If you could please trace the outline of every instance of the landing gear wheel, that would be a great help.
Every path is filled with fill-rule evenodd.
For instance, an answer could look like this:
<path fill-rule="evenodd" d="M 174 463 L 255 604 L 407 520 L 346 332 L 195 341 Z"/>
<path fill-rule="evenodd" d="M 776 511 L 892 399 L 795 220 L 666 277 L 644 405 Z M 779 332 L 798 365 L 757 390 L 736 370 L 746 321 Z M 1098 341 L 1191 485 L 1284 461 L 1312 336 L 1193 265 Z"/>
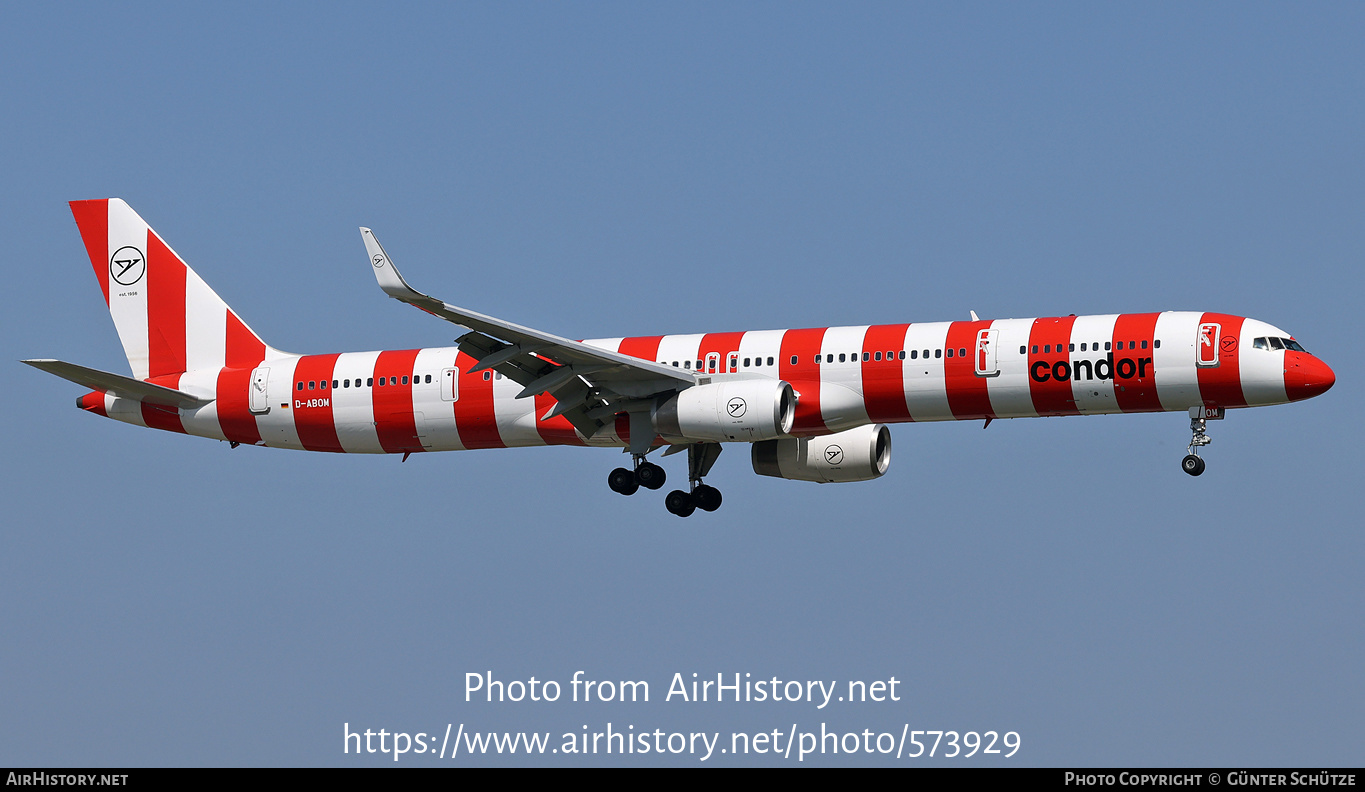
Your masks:
<path fill-rule="evenodd" d="M 638 490 L 639 486 L 634 472 L 625 468 L 616 468 L 608 475 L 608 485 L 613 491 L 623 495 L 632 495 Z"/>
<path fill-rule="evenodd" d="M 1191 454 L 1183 458 L 1182 463 L 1182 469 L 1188 474 L 1192 476 L 1199 476 L 1204 472 L 1206 465 L 1205 461 L 1201 457 Z"/>
<path fill-rule="evenodd" d="M 671 513 L 681 517 L 686 517 L 691 515 L 695 510 L 697 506 L 692 496 L 688 493 L 681 490 L 674 490 L 667 495 L 665 501 L 666 509 Z"/>
<path fill-rule="evenodd" d="M 696 507 L 708 512 L 714 512 L 719 508 L 722 502 L 722 497 L 721 492 L 717 489 L 708 485 L 700 484 L 692 491 L 692 498 L 696 505 Z"/>
<path fill-rule="evenodd" d="M 666 472 L 661 466 L 648 462 L 644 462 L 636 469 L 635 478 L 639 485 L 651 490 L 658 490 L 666 483 Z"/>

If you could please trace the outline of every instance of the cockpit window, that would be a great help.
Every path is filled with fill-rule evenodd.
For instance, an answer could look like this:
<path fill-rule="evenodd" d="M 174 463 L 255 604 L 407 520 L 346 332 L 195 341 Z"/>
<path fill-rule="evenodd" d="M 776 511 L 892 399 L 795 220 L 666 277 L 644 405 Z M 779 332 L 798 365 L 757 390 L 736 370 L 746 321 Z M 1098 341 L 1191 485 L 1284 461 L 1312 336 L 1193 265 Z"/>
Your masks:
<path fill-rule="evenodd" d="M 1280 338 L 1271 337 L 1269 340 L 1272 349 L 1277 350 L 1282 350 L 1284 346 Z"/>
<path fill-rule="evenodd" d="M 1267 350 L 1269 349 L 1268 342 L 1266 337 L 1259 337 L 1254 339 L 1253 347 L 1256 349 Z"/>
<path fill-rule="evenodd" d="M 1282 340 L 1286 349 L 1294 351 L 1306 353 L 1306 350 L 1297 342 L 1292 339 L 1287 338 Z"/>

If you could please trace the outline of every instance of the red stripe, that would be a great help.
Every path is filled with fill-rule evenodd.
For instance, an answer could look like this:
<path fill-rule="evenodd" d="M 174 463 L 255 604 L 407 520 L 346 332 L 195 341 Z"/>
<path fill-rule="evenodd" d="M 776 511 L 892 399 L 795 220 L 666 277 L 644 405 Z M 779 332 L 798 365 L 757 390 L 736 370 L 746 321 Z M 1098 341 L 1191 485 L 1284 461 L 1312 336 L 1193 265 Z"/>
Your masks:
<path fill-rule="evenodd" d="M 79 398 L 77 404 L 80 409 L 102 416 L 107 417 L 107 413 L 105 407 L 106 394 L 102 391 L 93 391 L 84 395 Z"/>
<path fill-rule="evenodd" d="M 456 361 L 459 380 L 459 398 L 454 404 L 454 415 L 461 442 L 465 447 L 470 449 L 506 447 L 498 430 L 494 405 L 492 371 L 468 373 L 478 362 L 466 353 L 458 353 Z M 489 374 L 488 380 L 483 377 L 485 373 Z"/>
<path fill-rule="evenodd" d="M 647 360 L 657 362 L 657 353 L 663 336 L 653 336 L 649 337 L 637 337 L 623 339 L 618 350 L 620 354 L 628 355 Z"/>
<path fill-rule="evenodd" d="M 182 373 L 186 370 L 186 322 L 185 309 L 187 268 L 150 229 L 147 240 L 147 269 L 146 280 L 149 360 L 149 376 L 153 377 Z"/>
<path fill-rule="evenodd" d="M 1140 314 L 1123 314 L 1118 316 L 1115 323 L 1113 337 L 1113 379 L 1116 403 L 1123 412 L 1150 412 L 1163 410 L 1158 398 L 1153 349 L 1156 325 L 1159 314 L 1155 313 Z"/>
<path fill-rule="evenodd" d="M 619 353 L 651 361 L 657 362 L 657 353 L 663 336 L 625 338 L 621 341 L 618 348 Z M 628 444 L 630 440 L 629 416 L 625 413 L 616 415 L 614 427 L 618 436 Z M 704 360 L 706 347 L 706 335 L 699 350 L 698 357 Z M 742 333 L 713 334 L 727 338 L 737 336 L 742 337 Z M 739 342 L 735 339 L 734 344 L 728 351 L 737 351 Z M 724 352 L 722 352 L 721 367 L 725 364 Z M 721 340 L 716 343 L 723 345 L 728 342 Z"/>
<path fill-rule="evenodd" d="M 417 434 L 413 409 L 411 384 L 403 384 L 403 377 L 411 377 L 419 350 L 382 351 L 377 358 L 374 370 L 375 385 L 371 388 L 376 431 L 382 448 L 388 453 L 424 451 Z M 458 406 L 466 398 L 462 382 Z M 383 386 L 378 385 L 380 376 L 386 378 Z M 389 384 L 390 379 L 397 384 Z"/>
<path fill-rule="evenodd" d="M 173 407 L 167 407 L 149 404 L 144 402 L 140 404 L 142 417 L 148 427 L 174 432 L 185 433 L 178 410 Z M 167 376 L 148 378 L 148 382 L 172 389 L 179 389 L 180 373 Z"/>
<path fill-rule="evenodd" d="M 334 423 L 332 377 L 339 354 L 303 356 L 299 359 L 294 372 L 294 381 L 291 385 L 293 398 L 291 411 L 300 441 L 305 450 L 316 451 L 343 452 Z M 317 383 L 317 388 L 310 388 L 308 383 Z M 301 381 L 304 389 L 299 391 L 297 386 Z"/>
<path fill-rule="evenodd" d="M 874 325 L 869 327 L 864 338 L 864 351 L 872 354 L 862 365 L 862 378 L 864 399 L 870 420 L 878 422 L 898 422 L 911 420 L 905 392 L 904 364 L 898 357 L 899 352 L 904 349 L 908 324 Z M 885 357 L 880 361 L 875 359 L 877 351 Z"/>
<path fill-rule="evenodd" d="M 814 363 L 814 356 L 820 352 L 826 328 L 786 330 L 782 338 L 779 365 L 779 377 L 792 385 L 799 395 L 792 434 L 815 434 L 827 431 L 820 410 L 820 383 L 821 367 Z M 794 356 L 796 363 L 791 363 Z"/>
<path fill-rule="evenodd" d="M 704 335 L 698 349 L 697 358 L 702 361 L 705 367 L 708 354 L 716 353 L 720 356 L 716 372 L 732 372 L 738 370 L 729 368 L 730 355 L 738 353 L 744 333 L 740 332 L 728 332 L 724 333 L 709 333 Z M 706 373 L 710 373 L 710 368 L 705 368 Z"/>
<path fill-rule="evenodd" d="M 950 323 L 945 345 L 954 350 L 954 358 L 944 359 L 947 398 L 951 411 L 957 419 L 975 419 L 995 417 L 988 393 L 988 378 L 976 375 L 976 338 L 978 331 L 991 328 L 991 321 L 961 321 Z"/>
<path fill-rule="evenodd" d="M 1072 327 L 1076 316 L 1057 318 L 1040 318 L 1035 320 L 1031 328 L 1027 369 L 1031 396 L 1035 410 L 1040 415 L 1068 415 L 1079 414 L 1075 404 L 1069 372 L 1070 362 L 1069 347 Z M 1067 375 L 1064 380 L 1054 376 L 1059 362 L 1067 362 Z M 1046 379 L 1040 383 L 1035 374 Z M 1036 345 L 1038 352 L 1033 352 Z"/>
<path fill-rule="evenodd" d="M 266 345 L 229 309 L 226 315 L 225 365 L 230 368 L 246 368 L 255 366 L 264 360 Z"/>
<path fill-rule="evenodd" d="M 243 368 L 226 368 L 220 370 L 216 385 L 218 420 L 225 437 L 231 441 L 253 445 L 259 443 L 261 439 L 255 416 L 249 412 L 249 392 L 251 381 L 252 370 Z"/>
<path fill-rule="evenodd" d="M 110 300 L 109 290 L 108 199 L 73 201 L 69 204 L 96 274 L 107 306 Z"/>
<path fill-rule="evenodd" d="M 1221 325 L 1218 342 L 1219 365 L 1215 367 L 1197 367 L 1197 373 L 1201 397 L 1205 406 L 1226 408 L 1247 406 L 1241 384 L 1239 364 L 1239 341 L 1244 318 L 1220 313 L 1204 313 L 1199 323 L 1217 323 Z"/>
<path fill-rule="evenodd" d="M 562 415 L 554 417 L 547 421 L 540 418 L 556 404 L 554 397 L 547 393 L 535 395 L 536 425 L 538 433 L 547 444 L 556 445 L 585 445 L 584 441 L 580 438 L 571 423 Z"/>

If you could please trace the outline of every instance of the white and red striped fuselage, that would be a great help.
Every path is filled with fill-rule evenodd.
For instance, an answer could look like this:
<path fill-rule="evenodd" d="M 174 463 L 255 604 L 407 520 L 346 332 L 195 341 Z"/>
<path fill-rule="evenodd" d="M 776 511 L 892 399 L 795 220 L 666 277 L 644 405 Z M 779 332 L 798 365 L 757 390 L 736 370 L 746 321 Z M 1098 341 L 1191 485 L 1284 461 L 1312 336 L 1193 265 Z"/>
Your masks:
<path fill-rule="evenodd" d="M 1219 313 L 1168 312 L 1156 313 L 860 326 L 639 337 L 587 341 L 592 346 L 694 372 L 711 379 L 764 377 L 789 382 L 799 395 L 792 435 L 822 435 L 874 423 L 1171 411 L 1202 407 L 1225 409 L 1283 403 L 1316 396 L 1335 382 L 1331 369 L 1309 353 L 1257 343 L 1255 339 L 1291 337 L 1265 322 Z M 627 416 L 586 441 L 563 416 L 542 419 L 555 403 L 549 394 L 517 399 L 522 386 L 489 370 L 470 372 L 477 362 L 454 347 L 299 356 L 278 352 L 242 335 L 231 367 L 148 377 L 148 381 L 215 399 L 202 407 L 176 410 L 95 391 L 78 400 L 81 408 L 133 424 L 241 443 L 293 449 L 354 453 L 394 453 L 550 445 L 625 446 L 630 442 Z M 265 388 L 252 397 L 252 379 L 267 368 Z M 226 338 L 231 347 L 234 315 L 226 313 Z"/>

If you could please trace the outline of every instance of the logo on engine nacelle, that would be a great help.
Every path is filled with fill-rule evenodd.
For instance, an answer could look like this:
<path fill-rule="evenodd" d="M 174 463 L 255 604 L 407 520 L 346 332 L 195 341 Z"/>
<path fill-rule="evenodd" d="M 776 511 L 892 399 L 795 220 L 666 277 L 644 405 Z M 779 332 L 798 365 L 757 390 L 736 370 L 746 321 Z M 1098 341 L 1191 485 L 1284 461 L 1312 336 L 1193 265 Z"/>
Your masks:
<path fill-rule="evenodd" d="M 731 418 L 739 418 L 743 416 L 747 410 L 747 405 L 744 399 L 739 397 L 734 397 L 727 402 L 727 410 Z"/>
<path fill-rule="evenodd" d="M 841 464 L 844 458 L 844 453 L 841 447 L 837 445 L 830 445 L 825 449 L 824 454 L 825 461 L 831 465 L 837 465 Z"/>

